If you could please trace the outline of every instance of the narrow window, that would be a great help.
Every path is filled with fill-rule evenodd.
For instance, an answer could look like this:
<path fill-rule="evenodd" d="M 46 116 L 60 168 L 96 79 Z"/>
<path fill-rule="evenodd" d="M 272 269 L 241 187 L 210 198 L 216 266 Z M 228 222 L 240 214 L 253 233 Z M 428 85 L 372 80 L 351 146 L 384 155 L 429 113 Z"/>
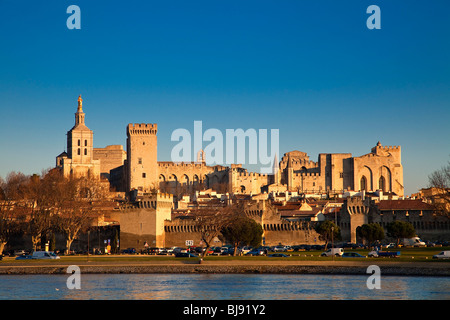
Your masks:
<path fill-rule="evenodd" d="M 385 187 L 386 183 L 385 184 L 385 179 L 382 175 L 379 180 L 379 189 L 383 191 L 383 192 L 385 191 Z"/>
<path fill-rule="evenodd" d="M 367 180 L 365 176 L 362 176 L 361 180 L 360 181 L 360 188 L 361 192 L 362 190 L 366 190 L 367 188 Z"/>
<path fill-rule="evenodd" d="M 87 155 L 87 149 L 84 149 L 84 155 Z"/>
<path fill-rule="evenodd" d="M 79 138 L 78 140 L 78 146 L 82 145 L 81 144 L 81 140 Z"/>
<path fill-rule="evenodd" d="M 80 148 L 78 148 L 77 153 L 79 156 L 81 153 Z"/>
<path fill-rule="evenodd" d="M 142 177 L 145 178 L 146 178 L 146 173 L 142 173 Z"/>
<path fill-rule="evenodd" d="M 138 164 L 142 164 L 142 158 L 138 158 Z"/>
<path fill-rule="evenodd" d="M 85 140 L 85 146 L 89 145 L 87 144 L 87 140 Z"/>

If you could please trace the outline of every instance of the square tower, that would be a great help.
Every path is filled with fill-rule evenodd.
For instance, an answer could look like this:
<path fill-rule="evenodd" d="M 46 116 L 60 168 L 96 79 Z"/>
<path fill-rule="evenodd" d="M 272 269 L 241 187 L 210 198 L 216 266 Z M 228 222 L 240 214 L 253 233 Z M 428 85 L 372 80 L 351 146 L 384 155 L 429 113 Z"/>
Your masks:
<path fill-rule="evenodd" d="M 128 124 L 127 129 L 127 192 L 135 189 L 141 192 L 149 192 L 157 188 L 158 176 L 157 151 L 157 124 Z"/>

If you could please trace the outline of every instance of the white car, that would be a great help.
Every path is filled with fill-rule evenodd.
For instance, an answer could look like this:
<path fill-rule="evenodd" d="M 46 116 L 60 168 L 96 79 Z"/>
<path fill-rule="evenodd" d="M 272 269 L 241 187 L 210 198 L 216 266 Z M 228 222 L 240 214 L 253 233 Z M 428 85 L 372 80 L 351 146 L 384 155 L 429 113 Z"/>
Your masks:
<path fill-rule="evenodd" d="M 60 259 L 60 257 L 55 254 L 55 253 L 47 251 L 34 251 L 31 257 L 33 259 Z"/>
<path fill-rule="evenodd" d="M 277 245 L 279 246 L 275 246 L 273 249 L 274 252 L 285 252 L 287 251 L 286 247 L 282 245 Z"/>
<path fill-rule="evenodd" d="M 332 255 L 338 256 L 342 256 L 344 251 L 343 248 L 331 248 L 321 254 L 321 256 L 334 256 Z"/>
<path fill-rule="evenodd" d="M 243 254 L 246 254 L 252 250 L 253 248 L 249 246 L 245 246 L 247 247 L 243 247 L 241 251 Z"/>
<path fill-rule="evenodd" d="M 447 251 L 443 251 L 438 254 L 434 255 L 433 254 L 433 259 L 450 259 L 450 252 L 449 250 Z"/>

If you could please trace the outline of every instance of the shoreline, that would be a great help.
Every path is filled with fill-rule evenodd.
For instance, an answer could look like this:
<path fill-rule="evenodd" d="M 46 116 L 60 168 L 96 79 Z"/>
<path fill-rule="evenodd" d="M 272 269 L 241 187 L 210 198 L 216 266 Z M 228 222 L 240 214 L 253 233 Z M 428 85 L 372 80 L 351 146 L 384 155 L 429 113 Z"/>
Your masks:
<path fill-rule="evenodd" d="M 379 265 L 382 275 L 410 276 L 437 276 L 450 277 L 450 265 L 446 263 L 395 262 L 385 261 L 350 261 L 326 261 L 322 262 L 314 261 L 232 261 L 204 261 L 200 264 L 198 260 L 192 261 L 164 261 L 127 263 L 118 261 L 88 261 L 54 261 L 50 262 L 38 261 L 30 263 L 0 263 L 0 275 L 26 275 L 49 274 L 67 274 L 67 267 L 71 265 L 79 266 L 81 274 L 172 274 L 176 273 L 184 274 L 304 274 L 353 275 L 368 275 L 367 270 L 369 265 Z"/>

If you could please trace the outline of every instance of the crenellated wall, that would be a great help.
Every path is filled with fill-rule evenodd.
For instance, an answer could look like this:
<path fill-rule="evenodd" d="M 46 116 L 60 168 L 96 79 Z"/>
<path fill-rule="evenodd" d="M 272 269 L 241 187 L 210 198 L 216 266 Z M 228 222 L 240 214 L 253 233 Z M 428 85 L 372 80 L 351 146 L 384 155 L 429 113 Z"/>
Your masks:
<path fill-rule="evenodd" d="M 164 232 L 164 226 L 165 220 L 170 220 L 173 203 L 173 196 L 169 194 L 158 194 L 160 193 L 147 197 L 145 197 L 139 201 L 129 204 L 125 204 L 120 207 L 118 211 L 111 215 L 112 219 L 119 221 L 120 225 L 120 247 L 123 249 L 130 247 L 140 250 L 144 249 L 144 243 L 147 242 L 149 246 L 156 246 L 160 247 L 164 246 L 165 235 Z"/>

